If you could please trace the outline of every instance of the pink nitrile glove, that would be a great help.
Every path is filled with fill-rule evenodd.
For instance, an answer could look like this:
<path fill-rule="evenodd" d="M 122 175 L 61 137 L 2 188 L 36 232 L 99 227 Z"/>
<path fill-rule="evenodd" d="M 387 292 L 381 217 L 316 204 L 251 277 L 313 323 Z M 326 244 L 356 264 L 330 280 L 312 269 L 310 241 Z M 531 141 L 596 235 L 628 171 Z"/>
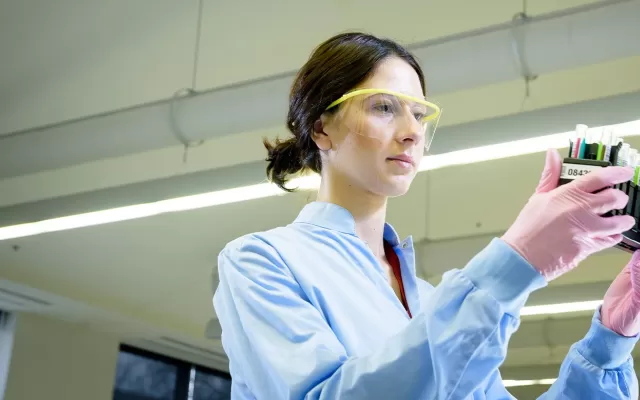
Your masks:
<path fill-rule="evenodd" d="M 537 189 L 513 224 L 501 238 L 527 260 L 546 280 L 550 281 L 571 270 L 591 254 L 614 246 L 622 240 L 621 233 L 631 229 L 634 224 L 634 217 L 618 215 L 619 216 L 601 217 L 607 212 L 625 207 L 628 201 L 628 195 L 610 186 L 630 180 L 633 175 L 633 169 L 625 167 L 609 167 L 591 172 L 567 184 L 558 187 L 562 164 L 560 153 L 551 148 L 547 153 L 545 167 Z"/>
<path fill-rule="evenodd" d="M 622 336 L 631 337 L 640 333 L 640 251 L 636 251 L 627 265 L 619 274 L 610 286 L 605 295 L 601 311 L 601 321 L 604 326 Z"/>

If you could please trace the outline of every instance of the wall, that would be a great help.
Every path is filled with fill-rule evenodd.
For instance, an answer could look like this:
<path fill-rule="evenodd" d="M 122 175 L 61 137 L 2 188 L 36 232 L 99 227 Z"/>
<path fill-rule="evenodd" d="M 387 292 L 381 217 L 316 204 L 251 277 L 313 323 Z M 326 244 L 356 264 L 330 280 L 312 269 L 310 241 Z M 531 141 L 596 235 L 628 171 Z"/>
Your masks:
<path fill-rule="evenodd" d="M 13 344 L 13 338 L 16 318 L 14 314 L 0 310 L 0 400 L 4 400 L 5 387 L 10 363 Z"/>
<path fill-rule="evenodd" d="M 511 395 L 513 395 L 517 399 L 521 400 L 536 399 L 546 392 L 550 387 L 545 385 L 539 385 L 535 386 L 530 386 L 514 387 L 508 388 Z"/>
<path fill-rule="evenodd" d="M 117 338 L 95 331 L 84 325 L 66 322 L 32 314 L 18 314 L 14 336 L 14 343 L 4 400 L 34 400 L 38 399 L 57 400 L 111 400 L 119 346 Z"/>

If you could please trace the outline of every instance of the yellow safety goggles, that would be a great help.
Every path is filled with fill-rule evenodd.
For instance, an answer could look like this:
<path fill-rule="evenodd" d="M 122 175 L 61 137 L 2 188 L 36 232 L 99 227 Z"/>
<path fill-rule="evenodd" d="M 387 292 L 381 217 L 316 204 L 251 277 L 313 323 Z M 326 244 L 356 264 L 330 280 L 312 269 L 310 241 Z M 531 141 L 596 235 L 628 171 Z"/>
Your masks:
<path fill-rule="evenodd" d="M 379 135 L 379 129 L 385 129 L 391 126 L 395 129 L 411 129 L 424 134 L 424 140 L 425 150 L 428 150 L 435 134 L 441 113 L 441 109 L 438 105 L 424 99 L 385 89 L 356 89 L 345 94 L 330 104 L 326 109 L 328 111 L 344 103 L 343 107 L 337 113 L 339 118 L 342 118 L 353 132 L 374 138 Z"/>

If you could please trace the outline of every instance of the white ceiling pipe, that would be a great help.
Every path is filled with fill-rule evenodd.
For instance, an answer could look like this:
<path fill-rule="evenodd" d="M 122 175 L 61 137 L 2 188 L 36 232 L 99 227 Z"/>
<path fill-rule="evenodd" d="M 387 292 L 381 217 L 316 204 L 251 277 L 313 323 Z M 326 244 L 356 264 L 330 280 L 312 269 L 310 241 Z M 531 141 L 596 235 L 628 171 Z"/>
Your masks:
<path fill-rule="evenodd" d="M 535 18 L 521 26 L 524 39 L 521 52 L 531 74 L 538 75 L 640 54 L 640 40 L 631 40 L 640 37 L 640 1 L 612 3 L 608 5 L 560 14 L 562 16 Z M 430 93 L 442 93 L 504 81 L 514 80 L 521 77 L 521 70 L 513 48 L 513 28 L 509 25 L 448 39 L 429 42 L 411 48 L 425 68 Z M 184 101 L 179 110 L 179 125 L 186 136 L 195 141 L 231 133 L 244 132 L 284 123 L 287 107 L 287 99 L 292 77 L 288 75 L 281 77 L 218 91 L 206 96 L 199 96 Z"/>
<path fill-rule="evenodd" d="M 531 75 L 541 75 L 636 55 L 640 55 L 640 41 L 631 38 L 640 38 L 640 1 L 602 2 L 595 7 L 589 6 L 530 19 L 515 31 L 522 38 L 520 52 Z M 412 50 L 420 59 L 427 77 L 432 77 L 428 84 L 433 92 L 447 92 L 522 78 L 522 72 L 517 54 L 514 50 L 514 25 L 507 24 L 499 29 L 486 30 L 476 35 L 469 35 L 456 40 L 448 40 Z"/>
<path fill-rule="evenodd" d="M 170 122 L 170 100 L 0 137 L 0 178 L 19 175 L 170 146 L 178 143 Z M 532 18 L 523 27 L 524 38 L 520 52 L 531 74 L 537 75 L 640 54 L 640 25 L 637 20 L 640 13 L 640 0 L 603 2 L 563 12 Z M 294 73 L 286 74 L 208 91 L 179 100 L 176 104 L 177 124 L 185 137 L 194 141 L 284 124 L 289 89 Z M 504 25 L 411 46 L 412 50 L 420 59 L 430 80 L 430 94 L 438 93 L 516 79 L 520 76 L 521 69 L 514 51 L 511 24 Z"/>

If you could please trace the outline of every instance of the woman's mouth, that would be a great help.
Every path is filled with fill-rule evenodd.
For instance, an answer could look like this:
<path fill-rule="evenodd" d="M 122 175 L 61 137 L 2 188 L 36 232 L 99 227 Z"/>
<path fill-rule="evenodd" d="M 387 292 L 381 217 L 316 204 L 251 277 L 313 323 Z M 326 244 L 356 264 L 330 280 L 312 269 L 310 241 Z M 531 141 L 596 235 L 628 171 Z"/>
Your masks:
<path fill-rule="evenodd" d="M 413 167 L 415 163 L 413 158 L 409 155 L 405 154 L 401 154 L 399 155 L 387 158 L 387 161 L 391 161 L 395 164 L 400 166 L 404 168 L 409 168 Z"/>

